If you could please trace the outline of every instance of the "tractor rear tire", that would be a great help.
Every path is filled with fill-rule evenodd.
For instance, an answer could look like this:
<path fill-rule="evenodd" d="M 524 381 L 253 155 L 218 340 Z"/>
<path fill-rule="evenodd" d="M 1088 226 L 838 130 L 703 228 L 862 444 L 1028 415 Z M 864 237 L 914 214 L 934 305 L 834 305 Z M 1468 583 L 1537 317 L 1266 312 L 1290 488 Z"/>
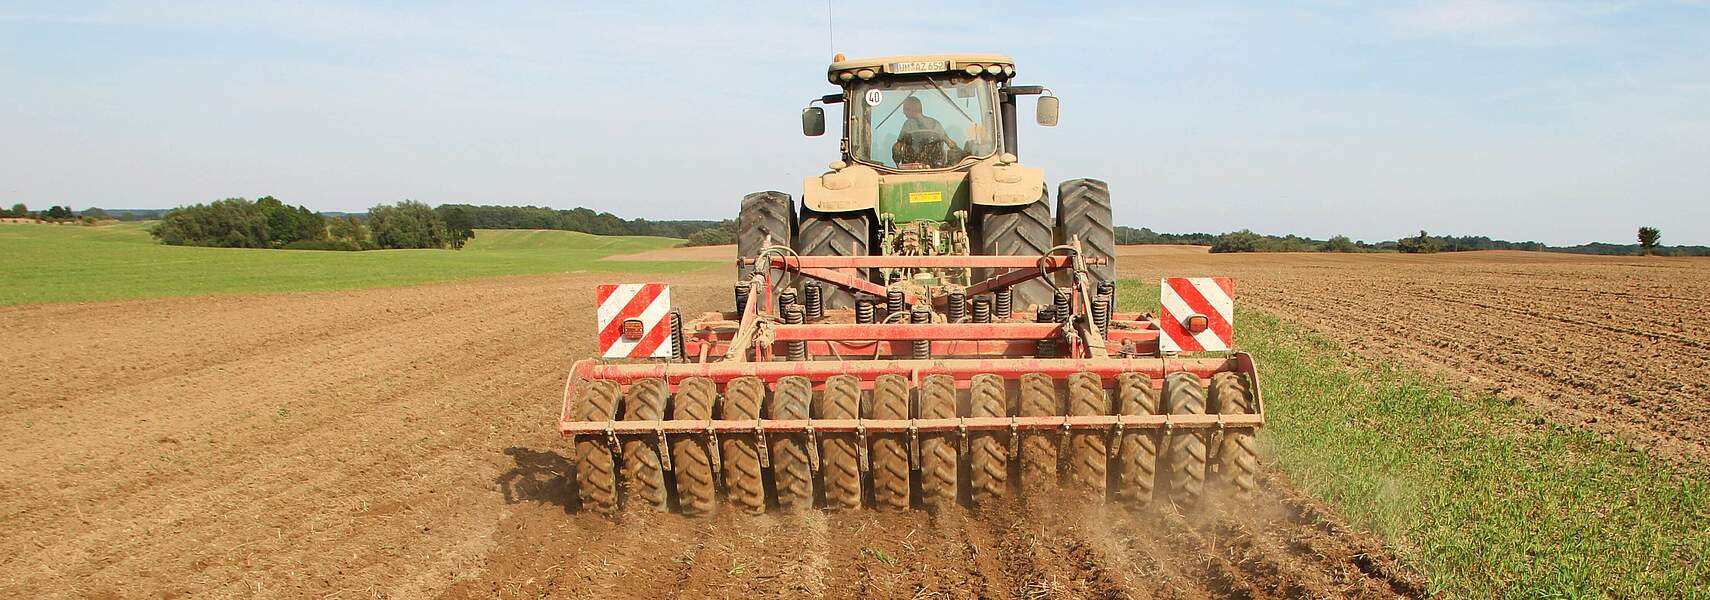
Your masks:
<path fill-rule="evenodd" d="M 787 194 L 775 191 L 749 193 L 742 200 L 737 227 L 737 252 L 739 258 L 754 258 L 770 239 L 770 245 L 780 245 L 793 248 L 796 218 L 792 198 Z M 747 267 L 738 265 L 736 275 L 738 281 L 747 281 Z"/>
<path fill-rule="evenodd" d="M 804 207 L 801 213 L 794 247 L 800 256 L 864 256 L 870 254 L 870 243 L 873 224 L 872 213 L 866 210 L 834 213 L 825 213 L 811 210 Z M 824 305 L 829 308 L 850 308 L 854 306 L 854 293 L 842 287 L 826 283 L 824 287 Z M 840 270 L 864 280 L 869 276 L 866 269 L 854 270 Z"/>
<path fill-rule="evenodd" d="M 881 433 L 874 436 L 871 458 L 871 471 L 873 479 L 874 503 L 881 510 L 902 511 L 910 507 L 910 468 L 906 433 Z M 909 418 L 908 384 L 904 377 L 892 373 L 875 377 L 869 419 L 904 420 Z"/>
<path fill-rule="evenodd" d="M 1020 441 L 1021 467 L 1021 478 L 1026 497 L 1035 498 L 1050 494 L 1058 482 L 1058 434 L 1054 431 L 1034 431 L 1025 433 Z M 1020 382 L 1020 416 L 1054 416 L 1063 414 L 1062 406 L 1057 397 L 1055 383 L 1050 376 L 1040 373 L 1029 373 L 1022 376 Z"/>
<path fill-rule="evenodd" d="M 1094 498 L 1103 498 L 1106 490 L 1108 467 L 1106 432 L 1102 430 L 1083 430 L 1072 433 L 1069 440 L 1068 475 L 1073 489 Z M 1097 374 L 1087 372 L 1079 372 L 1069 375 L 1067 380 L 1068 398 L 1068 413 L 1072 416 L 1102 416 L 1110 414 L 1110 401 Z"/>
<path fill-rule="evenodd" d="M 1081 243 L 1081 256 L 1088 259 L 1104 259 L 1104 265 L 1089 265 L 1088 270 L 1096 284 L 1115 280 L 1115 242 L 1109 186 L 1103 181 L 1095 179 L 1073 179 L 1061 182 L 1057 199 L 1055 239 L 1057 244 L 1062 245 L 1077 237 Z M 1069 280 L 1065 277 L 1062 282 L 1067 285 Z"/>
<path fill-rule="evenodd" d="M 970 450 L 970 499 L 976 506 L 994 502 L 1002 498 L 1007 490 L 1008 460 L 1005 434 L 994 430 L 971 433 Z M 996 374 L 979 374 L 971 377 L 969 412 L 971 417 L 1008 417 L 1005 380 Z"/>
<path fill-rule="evenodd" d="M 809 460 L 806 434 L 793 433 L 769 436 L 774 485 L 779 507 L 785 511 L 811 508 L 813 501 L 812 475 Z M 812 384 L 807 378 L 799 376 L 786 376 L 778 381 L 774 390 L 768 418 L 775 420 L 808 420 Z"/>
<path fill-rule="evenodd" d="M 958 460 L 958 448 L 952 432 L 921 433 L 920 468 L 923 505 L 929 510 L 941 510 L 954 505 L 957 498 Z M 956 417 L 956 396 L 953 376 L 939 374 L 926 377 L 922 382 L 919 399 L 919 419 L 952 419 Z"/>
<path fill-rule="evenodd" d="M 651 439 L 645 436 L 631 436 L 623 442 L 623 471 L 626 493 L 630 501 L 644 503 L 657 510 L 668 510 L 668 495 L 665 484 L 663 466 L 656 437 Z M 623 421 L 663 421 L 667 399 L 667 388 L 663 379 L 650 378 L 636 381 L 625 396 Z"/>
<path fill-rule="evenodd" d="M 708 437 L 705 433 L 697 434 L 678 434 L 670 440 L 676 492 L 680 511 L 687 516 L 703 516 L 712 514 L 716 508 L 714 474 Z M 716 387 L 712 380 L 704 377 L 693 377 L 682 380 L 674 397 L 671 409 L 673 420 L 702 421 L 711 419 Z"/>
<path fill-rule="evenodd" d="M 763 513 L 765 506 L 765 495 L 761 463 L 756 437 L 754 433 L 728 433 L 720 436 L 722 472 L 727 498 L 737 509 L 750 514 Z M 765 392 L 763 381 L 754 377 L 739 377 L 726 383 L 725 396 L 719 408 L 720 420 L 753 421 L 759 419 Z"/>
<path fill-rule="evenodd" d="M 1122 433 L 1116 464 L 1116 497 L 1120 501 L 1137 508 L 1146 506 L 1152 501 L 1156 478 L 1157 460 L 1161 434 L 1154 430 L 1129 430 Z M 1159 394 L 1152 386 L 1152 379 L 1142 373 L 1121 373 L 1116 377 L 1117 412 L 1124 416 L 1148 416 L 1162 414 L 1159 409 Z"/>
<path fill-rule="evenodd" d="M 1222 489 L 1237 500 L 1248 500 L 1256 493 L 1258 464 L 1256 440 L 1252 428 L 1228 428 L 1222 432 L 1216 457 L 1216 481 Z M 1231 372 L 1223 372 L 1212 377 L 1208 400 L 1216 413 L 1228 415 L 1252 414 L 1254 410 L 1249 386 L 1241 375 Z"/>
<path fill-rule="evenodd" d="M 1170 499 L 1184 512 L 1196 511 L 1201 507 L 1207 463 L 1207 444 L 1203 433 L 1195 429 L 1177 429 L 1169 435 L 1167 456 Z M 1172 373 L 1166 377 L 1164 395 L 1168 413 L 1175 415 L 1206 415 L 1206 392 L 1197 376 L 1187 373 Z"/>
<path fill-rule="evenodd" d="M 617 508 L 616 466 L 606 435 L 581 435 L 576 437 L 575 452 L 578 497 L 582 510 L 611 515 Z M 576 417 L 582 422 L 605 422 L 614 419 L 620 393 L 619 385 L 612 381 L 596 380 L 582 382 L 577 389 L 578 408 Z"/>
<path fill-rule="evenodd" d="M 855 433 L 823 433 L 821 437 L 821 472 L 824 501 L 826 509 L 858 509 L 861 505 L 862 492 Z M 822 419 L 857 419 L 860 396 L 859 379 L 851 375 L 836 375 L 828 379 L 814 407 L 815 417 Z"/>
<path fill-rule="evenodd" d="M 1042 255 L 1053 246 L 1053 224 L 1048 203 L 1048 196 L 1042 188 L 1040 199 L 1031 203 L 1017 206 L 974 206 L 978 242 L 978 254 L 996 256 L 1021 255 Z M 1018 313 L 1030 304 L 1047 305 L 1051 303 L 1054 293 L 1052 283 L 1046 279 L 1036 278 L 1013 286 Z M 980 277 L 992 277 L 1008 269 L 986 269 Z"/>

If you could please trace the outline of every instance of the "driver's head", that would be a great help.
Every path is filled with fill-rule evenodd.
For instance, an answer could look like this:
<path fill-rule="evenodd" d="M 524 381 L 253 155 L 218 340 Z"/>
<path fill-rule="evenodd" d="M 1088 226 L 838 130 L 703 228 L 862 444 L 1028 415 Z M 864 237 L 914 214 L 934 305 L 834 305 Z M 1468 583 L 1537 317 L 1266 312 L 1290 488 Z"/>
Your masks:
<path fill-rule="evenodd" d="M 918 97 L 910 96 L 903 100 L 902 105 L 902 109 L 906 117 L 913 118 L 921 116 L 922 112 L 922 105 Z"/>

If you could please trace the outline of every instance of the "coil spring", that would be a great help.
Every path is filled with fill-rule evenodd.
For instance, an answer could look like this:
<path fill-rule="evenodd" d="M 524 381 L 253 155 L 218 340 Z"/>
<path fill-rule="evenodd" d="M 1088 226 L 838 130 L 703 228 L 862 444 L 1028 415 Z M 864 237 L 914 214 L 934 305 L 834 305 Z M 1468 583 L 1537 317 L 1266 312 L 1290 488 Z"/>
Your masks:
<path fill-rule="evenodd" d="M 975 298 L 971 301 L 971 305 L 973 321 L 977 323 L 990 323 L 992 320 L 992 314 L 991 299 L 985 296 L 980 296 Z"/>
<path fill-rule="evenodd" d="M 931 312 L 927 305 L 923 303 L 914 306 L 910 315 L 911 322 L 919 324 L 931 322 Z M 923 360 L 930 358 L 931 350 L 931 340 L 916 340 L 912 342 L 913 358 Z"/>
<path fill-rule="evenodd" d="M 888 290 L 887 295 L 886 307 L 888 314 L 899 314 L 906 310 L 904 293 L 900 290 Z"/>
<path fill-rule="evenodd" d="M 778 303 L 779 311 L 782 312 L 787 306 L 797 304 L 798 295 L 795 289 L 791 288 L 785 288 L 778 293 Z"/>
<path fill-rule="evenodd" d="M 995 299 L 994 306 L 994 317 L 998 320 L 1007 320 L 1012 318 L 1014 313 L 1013 294 L 1013 290 L 1006 287 L 996 291 L 994 295 Z"/>
<path fill-rule="evenodd" d="M 1055 353 L 1055 339 L 1043 338 L 1036 342 L 1036 356 L 1043 358 L 1052 357 Z M 1050 323 L 1055 321 L 1054 308 L 1046 307 L 1038 310 L 1036 314 L 1036 322 L 1041 323 Z"/>
<path fill-rule="evenodd" d="M 855 306 L 855 310 L 856 322 L 860 324 L 871 324 L 876 322 L 876 308 L 875 301 L 871 298 L 863 296 L 857 299 Z"/>
<path fill-rule="evenodd" d="M 1067 323 L 1072 313 L 1070 306 L 1070 301 L 1071 297 L 1070 292 L 1067 288 L 1057 288 L 1055 293 L 1053 305 L 1053 313 L 1058 323 Z"/>
<path fill-rule="evenodd" d="M 1112 313 L 1116 306 L 1116 294 L 1117 286 L 1114 281 L 1101 282 L 1097 285 L 1096 294 L 1106 296 L 1109 300 L 1109 306 Z"/>
<path fill-rule="evenodd" d="M 685 357 L 685 341 L 683 335 L 683 323 L 680 311 L 673 308 L 669 314 L 670 331 L 672 338 L 671 346 L 672 358 L 678 360 L 683 360 Z"/>
<path fill-rule="evenodd" d="M 1096 325 L 1103 336 L 1108 336 L 1111 316 L 1111 307 L 1112 301 L 1109 295 L 1101 294 L 1093 298 L 1092 307 L 1092 316 Z"/>
<path fill-rule="evenodd" d="M 946 308 L 947 319 L 951 322 L 961 322 L 966 316 L 967 305 L 965 292 L 960 291 L 953 291 L 947 294 L 947 303 Z"/>
<path fill-rule="evenodd" d="M 750 285 L 746 282 L 740 282 L 735 285 L 736 312 L 740 315 L 745 311 L 750 293 Z"/>
<path fill-rule="evenodd" d="M 791 303 L 783 306 L 781 310 L 785 324 L 802 324 L 804 320 L 804 309 L 802 305 Z M 806 341 L 791 341 L 786 343 L 786 350 L 789 360 L 796 361 L 806 361 Z"/>
<path fill-rule="evenodd" d="M 823 289 L 819 284 L 815 283 L 804 284 L 803 293 L 805 304 L 805 319 L 812 321 L 816 321 L 824 318 Z"/>

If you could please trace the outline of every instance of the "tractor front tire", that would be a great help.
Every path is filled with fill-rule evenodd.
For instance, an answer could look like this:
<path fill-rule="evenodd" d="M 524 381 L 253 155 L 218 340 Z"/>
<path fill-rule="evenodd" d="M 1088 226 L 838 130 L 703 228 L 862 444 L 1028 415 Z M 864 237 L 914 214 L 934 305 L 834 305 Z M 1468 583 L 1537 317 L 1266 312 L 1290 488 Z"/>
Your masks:
<path fill-rule="evenodd" d="M 857 211 L 833 213 L 818 212 L 804 207 L 801 213 L 794 247 L 799 255 L 806 256 L 864 256 L 869 254 L 873 223 L 871 211 Z M 849 308 L 854 306 L 854 293 L 840 286 L 823 283 L 824 289 L 824 303 L 827 308 Z M 868 279 L 865 269 L 846 271 L 860 279 Z"/>
<path fill-rule="evenodd" d="M 742 200 L 737 227 L 737 249 L 739 258 L 752 258 L 758 255 L 760 249 L 767 245 L 780 245 L 793 248 L 796 218 L 792 198 L 787 194 L 776 191 L 765 191 L 748 194 Z M 738 266 L 736 276 L 739 281 L 746 281 L 746 267 Z"/>
<path fill-rule="evenodd" d="M 974 206 L 978 244 L 978 254 L 990 256 L 1043 255 L 1053 246 L 1053 225 L 1047 195 L 1042 188 L 1040 198 L 1034 202 L 1017 206 Z M 1029 304 L 1050 305 L 1055 291 L 1049 280 L 1036 278 L 1013 286 L 1017 312 L 1023 311 Z M 986 269 L 981 277 L 992 277 L 1008 269 Z"/>
<path fill-rule="evenodd" d="M 1109 187 L 1104 181 L 1093 179 L 1074 179 L 1061 182 L 1057 202 L 1055 238 L 1057 245 L 1068 244 L 1072 238 L 1081 242 L 1081 254 L 1084 259 L 1104 259 L 1104 265 L 1088 265 L 1095 284 L 1115 281 L 1115 240 Z"/>

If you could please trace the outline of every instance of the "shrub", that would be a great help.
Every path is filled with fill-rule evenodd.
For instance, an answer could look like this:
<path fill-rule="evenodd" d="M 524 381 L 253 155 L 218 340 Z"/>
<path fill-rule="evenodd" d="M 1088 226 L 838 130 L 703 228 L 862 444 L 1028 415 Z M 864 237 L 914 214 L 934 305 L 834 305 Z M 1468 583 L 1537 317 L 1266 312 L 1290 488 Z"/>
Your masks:
<path fill-rule="evenodd" d="M 324 218 L 302 206 L 291 208 L 270 196 L 254 202 L 241 198 L 233 198 L 173 209 L 162 216 L 161 222 L 151 229 L 151 234 L 162 242 L 171 245 L 247 248 L 277 248 L 301 240 L 318 240 L 327 238 Z"/>

